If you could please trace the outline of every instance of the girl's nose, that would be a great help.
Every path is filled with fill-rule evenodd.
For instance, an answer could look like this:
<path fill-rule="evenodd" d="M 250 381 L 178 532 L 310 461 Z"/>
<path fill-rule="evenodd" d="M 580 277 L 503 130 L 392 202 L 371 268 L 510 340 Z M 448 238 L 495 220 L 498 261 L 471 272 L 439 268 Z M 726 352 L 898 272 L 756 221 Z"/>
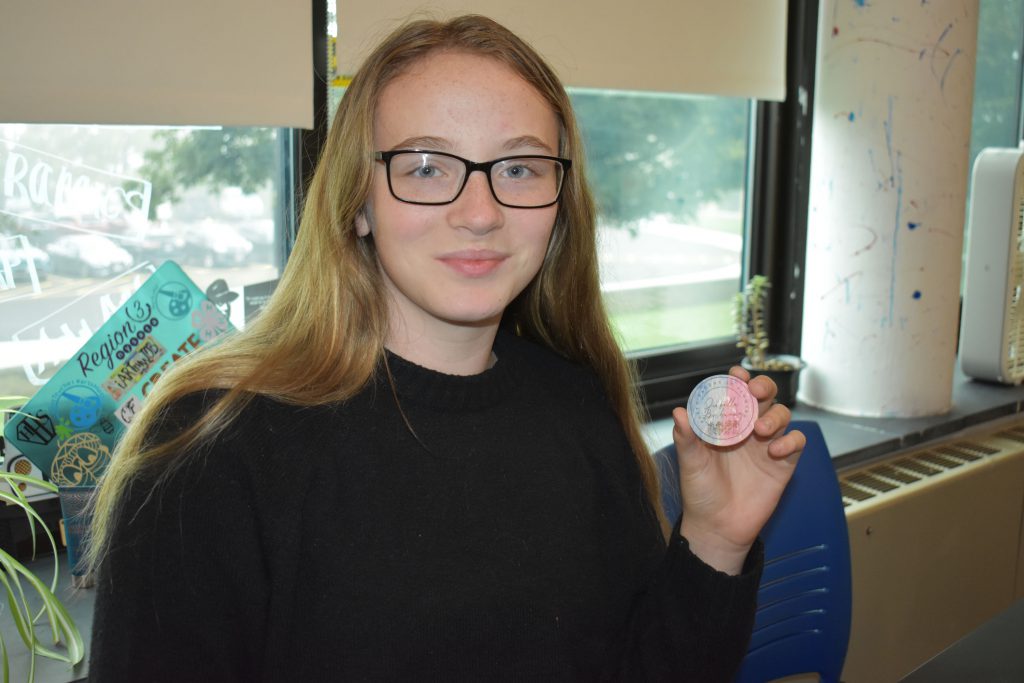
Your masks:
<path fill-rule="evenodd" d="M 463 227 L 479 233 L 485 233 L 500 227 L 503 223 L 504 217 L 503 207 L 498 203 L 491 189 L 488 178 L 484 172 L 480 171 L 471 173 L 462 192 L 452 205 L 451 215 L 454 227 Z"/>

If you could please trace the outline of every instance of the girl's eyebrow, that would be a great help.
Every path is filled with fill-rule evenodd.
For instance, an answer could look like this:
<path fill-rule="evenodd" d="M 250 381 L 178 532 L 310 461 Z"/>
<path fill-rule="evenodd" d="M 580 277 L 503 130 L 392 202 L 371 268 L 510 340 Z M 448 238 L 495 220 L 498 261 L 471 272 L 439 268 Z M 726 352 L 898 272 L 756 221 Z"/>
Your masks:
<path fill-rule="evenodd" d="M 450 152 L 453 150 L 453 146 L 447 139 L 431 136 L 408 137 L 392 147 L 392 149 L 420 149 Z"/>
<path fill-rule="evenodd" d="M 539 138 L 532 135 L 524 135 L 509 140 L 503 145 L 506 150 L 512 151 L 524 148 L 533 148 L 550 155 L 554 155 L 555 151 Z"/>
<path fill-rule="evenodd" d="M 432 136 L 415 136 L 403 140 L 395 145 L 390 149 L 420 149 L 454 153 L 454 145 L 448 139 Z M 552 155 L 556 152 L 538 137 L 531 135 L 523 135 L 508 140 L 501 146 L 505 150 L 511 152 L 520 151 L 525 148 Z"/>

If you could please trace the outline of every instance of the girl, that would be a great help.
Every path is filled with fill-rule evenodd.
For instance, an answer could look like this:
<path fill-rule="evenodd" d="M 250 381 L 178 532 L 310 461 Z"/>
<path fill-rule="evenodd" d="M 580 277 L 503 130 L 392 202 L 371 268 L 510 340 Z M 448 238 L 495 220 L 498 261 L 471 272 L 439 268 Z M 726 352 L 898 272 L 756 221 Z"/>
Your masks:
<path fill-rule="evenodd" d="M 164 378 L 121 444 L 96 501 L 93 554 L 98 580 L 90 675 L 92 681 L 473 680 L 727 680 L 740 662 L 751 629 L 761 558 L 757 534 L 776 504 L 804 443 L 799 431 L 782 436 L 790 417 L 766 377 L 748 381 L 761 413 L 753 436 L 732 448 L 710 448 L 694 438 L 682 408 L 674 414 L 682 477 L 683 520 L 661 518 L 655 469 L 644 446 L 632 377 L 602 310 L 596 262 L 594 207 L 584 179 L 582 148 L 568 97 L 553 72 L 527 44 L 490 19 L 469 15 L 445 22 L 417 21 L 399 28 L 370 55 L 345 94 L 311 185 L 296 246 L 272 301 L 255 324 Z"/>

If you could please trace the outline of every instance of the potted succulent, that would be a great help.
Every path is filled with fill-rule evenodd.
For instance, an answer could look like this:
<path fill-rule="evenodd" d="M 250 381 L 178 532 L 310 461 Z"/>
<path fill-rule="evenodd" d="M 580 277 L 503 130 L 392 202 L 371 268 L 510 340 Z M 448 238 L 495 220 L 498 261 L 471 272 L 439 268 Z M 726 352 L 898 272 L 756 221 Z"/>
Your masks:
<path fill-rule="evenodd" d="M 771 286 L 769 279 L 763 275 L 753 275 L 747 283 L 743 291 L 736 294 L 734 302 L 734 321 L 738 347 L 744 349 L 745 355 L 741 362 L 742 366 L 753 374 L 764 374 L 773 379 L 778 387 L 777 401 L 789 407 L 795 406 L 800 372 L 806 364 L 801 358 L 792 355 L 768 353 L 769 339 L 765 317 L 768 291 Z"/>
<path fill-rule="evenodd" d="M 73 667 L 84 658 L 84 646 L 82 636 L 67 610 L 55 594 L 58 584 L 58 546 L 53 534 L 23 492 L 24 485 L 57 493 L 57 486 L 39 478 L 0 469 L 0 503 L 17 507 L 26 515 L 34 545 L 37 529 L 42 529 L 50 545 L 54 560 L 52 575 L 45 581 L 27 568 L 11 554 L 0 547 L 0 583 L 2 587 L 0 604 L 7 603 L 0 611 L 1 618 L 7 619 L 5 612 L 9 611 L 23 644 L 30 654 L 29 683 L 34 679 L 35 655 L 63 661 Z M 7 681 L 9 677 L 8 660 L 8 646 L 0 634 L 0 680 Z M 49 645 L 36 633 L 40 619 L 48 622 L 53 645 Z M 2 405 L 24 397 L 0 397 L 0 415 L 17 411 Z M 35 610 L 31 607 L 31 603 L 41 603 L 41 607 Z"/>

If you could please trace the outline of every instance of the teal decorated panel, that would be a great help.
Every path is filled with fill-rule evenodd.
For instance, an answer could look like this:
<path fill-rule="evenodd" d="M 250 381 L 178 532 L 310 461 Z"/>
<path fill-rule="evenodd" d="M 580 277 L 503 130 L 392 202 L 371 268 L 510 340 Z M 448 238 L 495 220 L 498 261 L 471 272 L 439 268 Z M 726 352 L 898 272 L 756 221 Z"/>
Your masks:
<path fill-rule="evenodd" d="M 182 358 L 227 332 L 231 327 L 227 318 L 173 261 L 160 266 L 100 328 L 21 409 L 21 414 L 7 423 L 3 435 L 53 482 L 61 486 L 92 485 L 105 467 L 116 444 L 163 374 Z"/>

